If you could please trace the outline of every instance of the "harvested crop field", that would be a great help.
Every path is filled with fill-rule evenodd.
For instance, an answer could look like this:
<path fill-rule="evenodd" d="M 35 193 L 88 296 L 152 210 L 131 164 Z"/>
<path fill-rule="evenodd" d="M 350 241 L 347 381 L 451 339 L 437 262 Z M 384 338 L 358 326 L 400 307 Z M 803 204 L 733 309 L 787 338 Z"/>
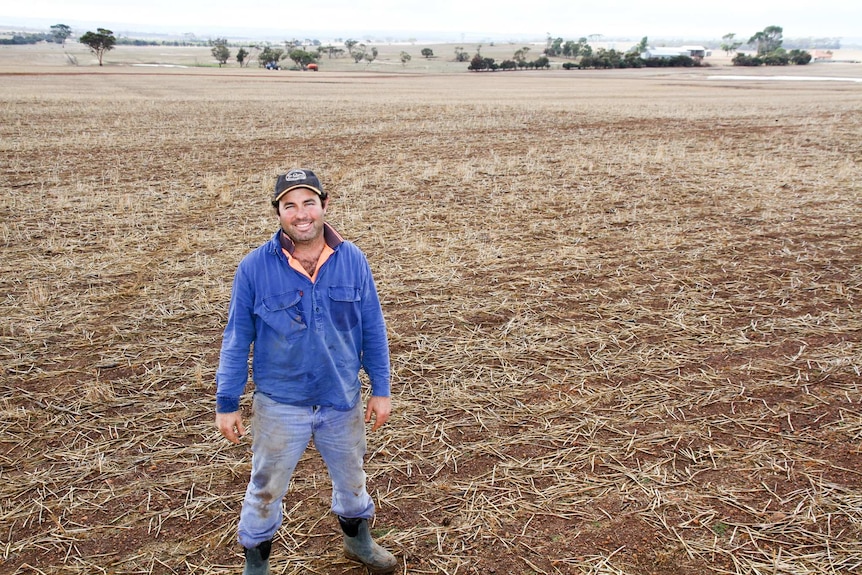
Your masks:
<path fill-rule="evenodd" d="M 542 72 L 446 75 L 58 68 L 5 74 L 0 83 L 0 238 L 2 245 L 0 572 L 12 574 L 233 574 L 242 570 L 235 525 L 250 466 L 249 439 L 233 447 L 213 428 L 214 375 L 233 273 L 240 258 L 276 230 L 268 196 L 275 174 L 297 165 L 315 169 L 332 195 L 329 222 L 368 253 L 391 332 L 394 416 L 385 428 L 369 436 L 368 484 L 379 508 L 373 530 L 410 574 L 832 574 L 862 572 L 862 89 L 859 83 L 735 81 L 709 78 L 715 71 Z M 319 456 L 310 449 L 297 470 L 273 553 L 274 574 L 359 574 L 365 571 L 341 556 L 339 529 L 329 513 L 329 482 Z"/>

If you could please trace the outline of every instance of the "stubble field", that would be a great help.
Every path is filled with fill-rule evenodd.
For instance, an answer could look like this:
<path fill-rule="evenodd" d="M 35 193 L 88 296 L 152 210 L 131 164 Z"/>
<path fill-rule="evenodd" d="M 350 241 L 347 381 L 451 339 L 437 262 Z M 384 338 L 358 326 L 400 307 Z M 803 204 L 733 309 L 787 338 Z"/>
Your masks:
<path fill-rule="evenodd" d="M 213 379 L 234 269 L 240 258 L 276 230 L 267 197 L 276 173 L 300 165 L 316 170 L 331 194 L 330 222 L 369 255 L 391 334 L 394 414 L 388 426 L 369 436 L 368 484 L 378 506 L 374 532 L 412 574 L 844 574 L 862 571 L 862 84 L 709 79 L 718 70 L 467 74 L 269 73 L 257 70 L 86 68 L 13 69 L 0 81 L 0 225 L 3 323 L 0 329 L 0 572 L 14 574 L 227 574 L 241 571 L 235 525 L 250 466 L 249 441 L 231 446 L 213 428 Z M 310 449 L 297 470 L 273 553 L 274 574 L 360 574 L 363 570 L 341 556 L 338 526 L 329 513 L 329 482 L 319 456 Z"/>

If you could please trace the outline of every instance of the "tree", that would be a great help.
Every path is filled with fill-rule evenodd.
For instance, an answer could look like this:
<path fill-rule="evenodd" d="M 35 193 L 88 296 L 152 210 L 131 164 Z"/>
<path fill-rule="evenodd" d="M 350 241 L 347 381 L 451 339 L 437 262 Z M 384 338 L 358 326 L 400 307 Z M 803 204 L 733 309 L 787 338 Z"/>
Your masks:
<path fill-rule="evenodd" d="M 495 71 L 500 68 L 500 65 L 495 62 L 495 59 L 488 57 L 482 57 L 478 50 L 471 60 L 468 70 L 473 71 L 479 71 L 486 70 Z"/>
<path fill-rule="evenodd" d="M 478 51 L 473 57 L 469 66 L 468 65 L 468 70 L 474 71 L 478 71 L 483 70 L 487 68 L 487 63 Z"/>
<path fill-rule="evenodd" d="M 400 54 L 400 60 L 403 66 L 406 66 L 406 63 L 410 61 L 412 58 L 410 54 L 403 50 Z"/>
<path fill-rule="evenodd" d="M 465 62 L 471 59 L 470 58 L 469 54 L 464 50 L 462 46 L 455 46 L 455 58 L 456 62 Z"/>
<path fill-rule="evenodd" d="M 298 48 L 289 52 L 288 56 L 296 65 L 302 69 L 304 69 L 310 64 L 316 62 L 317 58 L 313 52 L 309 52 Z"/>
<path fill-rule="evenodd" d="M 812 56 L 809 52 L 802 50 L 794 49 L 789 51 L 787 55 L 791 62 L 798 65 L 804 65 L 808 64 L 812 60 Z"/>
<path fill-rule="evenodd" d="M 65 46 L 65 40 L 70 37 L 72 31 L 70 27 L 64 24 L 51 25 L 50 29 L 55 42 Z"/>
<path fill-rule="evenodd" d="M 363 43 L 357 44 L 359 45 L 354 44 L 349 50 L 349 52 L 353 58 L 355 63 L 359 63 L 365 56 L 367 46 Z"/>
<path fill-rule="evenodd" d="M 355 46 L 357 46 L 358 42 L 357 40 L 352 39 L 348 39 L 344 41 L 344 44 L 346 48 L 349 55 L 353 56 L 353 51 Z"/>
<path fill-rule="evenodd" d="M 547 46 L 544 52 L 545 55 L 553 57 L 562 54 L 563 44 L 564 40 L 560 37 L 552 39 L 550 36 L 547 39 Z"/>
<path fill-rule="evenodd" d="M 736 33 L 728 33 L 722 37 L 723 42 L 719 47 L 728 55 L 738 50 L 738 49 L 743 43 L 739 41 L 735 40 Z"/>
<path fill-rule="evenodd" d="M 756 46 L 758 55 L 764 55 L 772 53 L 781 48 L 783 41 L 783 28 L 779 26 L 768 26 L 762 31 L 758 32 L 748 40 L 748 44 Z"/>
<path fill-rule="evenodd" d="M 433 57 L 433 50 L 430 48 L 423 48 L 421 51 L 422 56 L 426 58 L 427 59 Z"/>
<path fill-rule="evenodd" d="M 338 57 L 344 53 L 344 49 L 338 48 L 331 44 L 325 46 L 317 47 L 320 54 L 326 53 L 331 60 L 334 57 Z"/>
<path fill-rule="evenodd" d="M 98 28 L 96 33 L 89 31 L 80 37 L 79 42 L 89 47 L 90 51 L 98 58 L 99 66 L 103 66 L 103 57 L 106 52 L 112 50 L 116 43 L 116 39 L 111 30 L 102 28 Z"/>
<path fill-rule="evenodd" d="M 516 63 L 525 62 L 527 53 L 530 51 L 530 47 L 526 46 L 519 49 L 514 52 L 513 58 Z"/>
<path fill-rule="evenodd" d="M 645 36 L 641 39 L 640 43 L 635 46 L 636 54 L 642 54 L 647 51 L 649 45 L 648 38 L 649 37 Z"/>
<path fill-rule="evenodd" d="M 216 60 L 220 67 L 225 64 L 226 64 L 231 55 L 231 53 L 225 43 L 218 43 L 212 47 L 211 52 L 213 56 Z"/>
<path fill-rule="evenodd" d="M 236 59 L 242 69 L 247 62 L 246 57 L 249 56 L 249 52 L 243 47 L 240 47 L 236 55 Z"/>
<path fill-rule="evenodd" d="M 378 50 L 376 47 L 372 47 L 370 53 L 365 51 L 364 58 L 369 65 L 372 62 L 377 58 L 378 54 Z"/>
<path fill-rule="evenodd" d="M 258 56 L 259 65 L 262 67 L 278 69 L 278 63 L 284 56 L 284 50 L 280 48 L 273 48 L 269 46 L 265 46 Z"/>

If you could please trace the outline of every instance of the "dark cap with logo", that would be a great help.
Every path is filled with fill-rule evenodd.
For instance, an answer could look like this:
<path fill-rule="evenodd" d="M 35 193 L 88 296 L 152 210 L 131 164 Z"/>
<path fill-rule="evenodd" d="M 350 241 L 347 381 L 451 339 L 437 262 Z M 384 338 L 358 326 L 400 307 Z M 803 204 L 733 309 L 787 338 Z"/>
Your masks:
<path fill-rule="evenodd" d="M 292 169 L 285 174 L 278 175 L 274 189 L 273 204 L 277 203 L 283 195 L 296 188 L 306 188 L 316 193 L 322 200 L 325 199 L 326 195 L 318 178 L 313 171 L 305 169 Z"/>

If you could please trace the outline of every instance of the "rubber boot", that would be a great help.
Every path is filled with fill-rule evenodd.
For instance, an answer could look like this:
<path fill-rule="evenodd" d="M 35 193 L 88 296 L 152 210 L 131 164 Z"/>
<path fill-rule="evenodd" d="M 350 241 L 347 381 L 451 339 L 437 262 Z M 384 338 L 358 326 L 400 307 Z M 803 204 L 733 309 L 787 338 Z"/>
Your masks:
<path fill-rule="evenodd" d="M 344 533 L 344 553 L 347 558 L 363 563 L 372 574 L 386 574 L 391 573 L 396 569 L 398 562 L 394 555 L 373 541 L 370 532 L 367 519 L 356 518 L 352 519 L 346 519 L 339 516 L 339 522 Z"/>
<path fill-rule="evenodd" d="M 245 548 L 245 563 L 243 575 L 270 575 L 269 562 L 272 541 L 268 540 L 261 543 L 257 546 L 253 548 Z"/>

